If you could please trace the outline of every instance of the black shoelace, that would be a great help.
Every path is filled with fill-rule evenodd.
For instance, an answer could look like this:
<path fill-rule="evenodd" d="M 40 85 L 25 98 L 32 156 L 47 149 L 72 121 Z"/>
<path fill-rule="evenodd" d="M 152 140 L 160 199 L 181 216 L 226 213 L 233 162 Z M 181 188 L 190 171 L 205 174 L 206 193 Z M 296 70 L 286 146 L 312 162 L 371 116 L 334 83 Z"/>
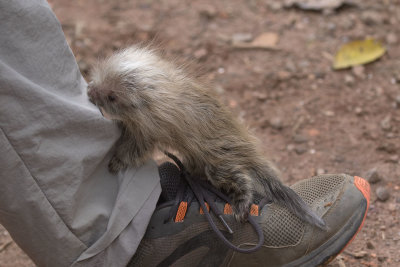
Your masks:
<path fill-rule="evenodd" d="M 230 199 L 224 194 L 213 187 L 209 184 L 198 179 L 193 179 L 185 169 L 183 165 L 177 157 L 170 153 L 166 152 L 164 153 L 173 160 L 178 166 L 180 170 L 182 180 L 187 182 L 186 183 L 181 181 L 174 203 L 169 212 L 169 217 L 165 219 L 168 221 L 175 217 L 178 211 L 179 206 L 183 199 L 187 200 L 187 207 L 189 208 L 192 201 L 196 198 L 204 213 L 212 229 L 225 245 L 234 250 L 241 253 L 251 253 L 256 251 L 261 248 L 261 247 L 264 242 L 264 237 L 263 232 L 259 224 L 253 219 L 251 215 L 248 216 L 248 221 L 252 226 L 257 234 L 258 238 L 258 243 L 256 246 L 246 249 L 236 246 L 225 237 L 212 218 L 205 203 L 206 201 L 209 206 L 210 210 L 217 216 L 230 234 L 234 233 L 222 216 L 224 214 L 216 207 L 215 202 L 218 197 L 232 206 Z M 265 197 L 259 204 L 260 209 L 269 202 Z"/>

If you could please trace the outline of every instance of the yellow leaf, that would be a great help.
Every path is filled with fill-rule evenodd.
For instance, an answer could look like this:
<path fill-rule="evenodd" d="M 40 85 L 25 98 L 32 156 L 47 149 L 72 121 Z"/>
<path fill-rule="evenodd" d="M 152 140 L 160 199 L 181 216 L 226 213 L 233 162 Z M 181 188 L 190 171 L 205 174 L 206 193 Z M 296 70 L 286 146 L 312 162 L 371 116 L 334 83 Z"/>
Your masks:
<path fill-rule="evenodd" d="M 333 69 L 341 69 L 364 64 L 372 62 L 379 58 L 385 53 L 385 49 L 381 43 L 373 39 L 366 39 L 364 40 L 359 40 L 350 42 L 342 46 L 339 50 L 335 57 L 334 62 Z"/>

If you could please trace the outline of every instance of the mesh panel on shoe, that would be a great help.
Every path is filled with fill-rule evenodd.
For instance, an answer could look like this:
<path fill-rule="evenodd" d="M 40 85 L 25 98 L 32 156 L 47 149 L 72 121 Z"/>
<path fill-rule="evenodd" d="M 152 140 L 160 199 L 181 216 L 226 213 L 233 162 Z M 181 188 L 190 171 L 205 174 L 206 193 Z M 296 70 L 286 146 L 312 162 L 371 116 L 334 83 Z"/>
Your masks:
<path fill-rule="evenodd" d="M 134 256 L 128 266 L 153 266 L 157 265 L 175 250 L 190 239 L 207 231 L 211 231 L 208 222 L 203 222 L 201 223 L 195 223 L 187 227 L 187 228 L 176 234 L 154 239 L 150 239 L 145 235 Z M 185 260 L 188 265 L 198 263 L 208 250 L 199 250 L 193 253 L 190 258 Z M 205 240 L 202 241 L 209 246 L 224 246 L 222 242 L 213 234 L 205 236 Z"/>
<path fill-rule="evenodd" d="M 313 208 L 314 207 L 318 206 L 321 201 L 327 201 L 329 200 L 334 201 L 341 190 L 340 189 L 345 181 L 345 175 L 321 175 L 314 177 L 311 179 L 304 180 L 295 184 L 291 187 L 303 200 Z"/>
<path fill-rule="evenodd" d="M 305 228 L 305 224 L 297 217 L 291 213 L 286 208 L 273 204 L 269 206 L 270 214 L 263 223 L 263 227 L 265 239 L 265 245 L 275 247 L 292 246 L 297 244 L 302 238 Z M 316 212 L 319 216 L 323 215 L 323 210 L 319 209 L 321 205 L 321 201 L 327 202 L 331 201 L 335 201 L 345 180 L 345 175 L 321 175 L 310 179 L 304 180 L 296 184 L 291 187 L 305 202 L 313 208 L 319 207 Z"/>
<path fill-rule="evenodd" d="M 268 210 L 269 216 L 265 216 L 265 220 L 262 222 L 262 226 L 264 233 L 265 240 L 264 245 L 272 247 L 276 247 L 293 246 L 297 244 L 301 239 L 304 233 L 305 225 L 300 219 L 291 213 L 285 208 L 277 205 L 273 204 L 268 206 Z"/>

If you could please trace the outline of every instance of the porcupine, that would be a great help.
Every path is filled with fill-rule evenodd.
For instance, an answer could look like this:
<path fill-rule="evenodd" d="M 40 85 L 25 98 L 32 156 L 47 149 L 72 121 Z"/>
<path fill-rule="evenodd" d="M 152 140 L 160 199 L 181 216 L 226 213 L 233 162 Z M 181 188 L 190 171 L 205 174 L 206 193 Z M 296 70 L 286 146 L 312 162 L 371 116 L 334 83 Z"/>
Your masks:
<path fill-rule="evenodd" d="M 154 50 L 134 46 L 118 52 L 106 59 L 101 61 L 95 66 L 91 76 L 92 80 L 88 87 L 88 95 L 91 102 L 98 106 L 104 116 L 116 121 L 122 130 L 121 136 L 116 145 L 116 151 L 109 163 L 109 170 L 114 173 L 129 166 L 139 166 L 152 156 L 155 149 L 165 150 L 172 149 L 178 152 L 187 170 L 195 177 L 206 177 L 212 185 L 225 191 L 231 198 L 235 218 L 243 222 L 246 218 L 255 193 L 268 196 L 273 201 L 285 206 L 302 220 L 322 228 L 324 223 L 293 190 L 281 183 L 279 173 L 271 162 L 267 160 L 259 150 L 257 140 L 229 111 L 206 86 L 188 75 L 185 70 L 162 58 Z"/>

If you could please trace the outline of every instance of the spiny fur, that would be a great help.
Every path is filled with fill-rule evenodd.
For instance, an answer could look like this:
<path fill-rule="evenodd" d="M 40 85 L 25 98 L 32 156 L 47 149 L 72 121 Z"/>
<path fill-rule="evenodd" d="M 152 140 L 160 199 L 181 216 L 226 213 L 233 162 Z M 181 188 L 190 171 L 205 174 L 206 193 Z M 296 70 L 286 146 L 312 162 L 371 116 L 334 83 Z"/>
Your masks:
<path fill-rule="evenodd" d="M 95 104 L 108 116 L 118 122 L 122 130 L 115 154 L 109 164 L 110 171 L 116 172 L 130 165 L 139 166 L 152 155 L 155 149 L 166 150 L 172 149 L 178 151 L 187 169 L 195 176 L 206 177 L 214 186 L 227 192 L 233 201 L 234 214 L 238 220 L 245 220 L 255 192 L 269 196 L 274 201 L 285 206 L 296 215 L 305 221 L 322 228 L 325 223 L 313 213 L 295 192 L 280 182 L 278 172 L 257 148 L 257 140 L 231 114 L 217 99 L 207 87 L 187 75 L 184 70 L 161 58 L 153 51 L 147 48 L 131 47 L 115 54 L 97 65 L 92 72 L 92 80 L 88 88 L 89 99 Z"/>

